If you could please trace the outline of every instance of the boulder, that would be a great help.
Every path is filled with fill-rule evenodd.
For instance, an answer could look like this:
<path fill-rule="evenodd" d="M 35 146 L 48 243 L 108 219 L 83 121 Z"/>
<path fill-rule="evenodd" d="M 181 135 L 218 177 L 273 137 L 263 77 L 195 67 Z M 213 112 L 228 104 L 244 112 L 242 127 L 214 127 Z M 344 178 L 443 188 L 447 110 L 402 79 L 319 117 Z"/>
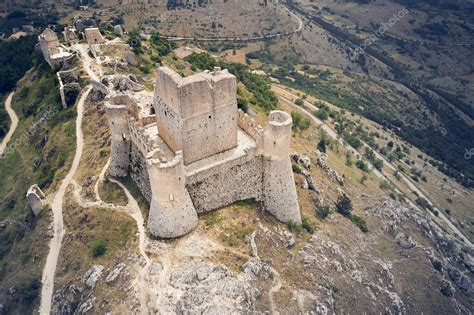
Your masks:
<path fill-rule="evenodd" d="M 88 287 L 92 289 L 94 288 L 97 282 L 101 276 L 105 268 L 101 265 L 94 265 L 93 267 L 86 271 L 82 278 L 82 282 Z"/>
<path fill-rule="evenodd" d="M 310 169 L 311 167 L 311 160 L 308 156 L 296 154 L 292 156 L 292 157 L 294 161 L 295 162 L 307 169 Z"/>
<path fill-rule="evenodd" d="M 106 283 L 109 284 L 115 281 L 116 279 L 125 267 L 126 265 L 123 263 L 119 263 L 109 274 L 106 278 Z"/>
<path fill-rule="evenodd" d="M 396 244 L 397 243 L 403 248 L 407 249 L 414 248 L 416 245 L 412 238 L 407 235 L 403 233 L 398 233 L 395 239 Z"/>
<path fill-rule="evenodd" d="M 447 297 L 451 297 L 454 295 L 455 291 L 455 289 L 449 281 L 445 280 L 443 280 L 440 287 L 440 291 L 443 295 Z"/>

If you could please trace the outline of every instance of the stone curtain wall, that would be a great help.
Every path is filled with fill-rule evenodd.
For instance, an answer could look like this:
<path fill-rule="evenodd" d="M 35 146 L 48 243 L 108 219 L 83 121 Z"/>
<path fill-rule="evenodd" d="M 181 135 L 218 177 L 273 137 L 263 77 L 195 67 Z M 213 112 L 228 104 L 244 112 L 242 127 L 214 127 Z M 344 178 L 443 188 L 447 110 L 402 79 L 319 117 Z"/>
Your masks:
<path fill-rule="evenodd" d="M 134 181 L 144 197 L 150 204 L 152 195 L 151 190 L 150 181 L 145 158 L 142 153 L 140 149 L 132 142 L 131 146 L 130 155 L 130 175 L 133 181 Z"/>
<path fill-rule="evenodd" d="M 237 201 L 251 199 L 262 200 L 262 184 L 263 180 L 262 176 L 263 172 L 262 157 L 254 154 L 250 154 L 237 159 L 196 174 L 189 177 L 186 185 L 198 213 L 202 213 L 217 209 L 231 204 Z"/>

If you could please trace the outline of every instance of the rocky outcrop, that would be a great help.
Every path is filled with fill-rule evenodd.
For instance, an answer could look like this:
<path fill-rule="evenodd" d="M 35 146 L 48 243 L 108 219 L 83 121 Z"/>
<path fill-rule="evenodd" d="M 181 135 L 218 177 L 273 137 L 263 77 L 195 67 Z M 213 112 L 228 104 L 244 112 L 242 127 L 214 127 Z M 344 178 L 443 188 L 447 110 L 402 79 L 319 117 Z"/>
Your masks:
<path fill-rule="evenodd" d="M 332 181 L 337 183 L 341 185 L 342 187 L 344 184 L 344 180 L 342 176 L 336 171 L 334 170 L 328 165 L 327 160 L 328 156 L 324 153 L 323 153 L 318 150 L 316 150 L 316 164 L 324 170 Z"/>
<path fill-rule="evenodd" d="M 97 282 L 101 276 L 105 268 L 101 265 L 94 265 L 93 267 L 86 271 L 82 278 L 82 283 L 83 283 L 88 287 L 92 289 L 93 288 L 94 288 Z"/>
<path fill-rule="evenodd" d="M 413 248 L 417 245 L 416 244 L 411 237 L 403 233 L 398 233 L 395 239 L 395 242 L 399 244 L 402 248 L 409 249 Z"/>
<path fill-rule="evenodd" d="M 243 267 L 244 269 L 243 275 L 236 276 L 225 266 L 197 260 L 189 260 L 180 263 L 177 269 L 171 273 L 170 282 L 171 286 L 183 292 L 175 306 L 175 312 L 180 313 L 205 313 L 211 311 L 219 313 L 245 312 L 249 312 L 253 310 L 254 298 L 255 294 L 254 289 L 250 282 L 264 272 L 258 263 L 250 262 Z"/>
<path fill-rule="evenodd" d="M 124 263 L 119 263 L 108 275 L 105 280 L 107 284 L 109 284 L 115 281 L 122 271 L 126 266 Z"/>
<path fill-rule="evenodd" d="M 385 199 L 380 201 L 379 205 L 372 209 L 372 213 L 388 221 L 388 225 L 385 225 L 385 229 L 391 232 L 395 232 L 405 221 L 414 221 L 416 225 L 425 236 L 432 241 L 433 247 L 424 248 L 429 260 L 434 269 L 440 273 L 440 277 L 444 276 L 440 290 L 444 295 L 449 296 L 453 295 L 454 286 L 458 288 L 463 294 L 467 295 L 471 294 L 473 286 L 470 276 L 473 271 L 473 263 L 474 249 L 470 246 L 463 243 L 459 240 L 446 232 L 427 215 L 413 206 L 409 208 L 391 199 Z M 417 245 L 407 234 L 399 232 L 396 236 L 394 241 L 404 248 L 412 248 Z M 448 278 L 455 286 L 446 284 Z"/>

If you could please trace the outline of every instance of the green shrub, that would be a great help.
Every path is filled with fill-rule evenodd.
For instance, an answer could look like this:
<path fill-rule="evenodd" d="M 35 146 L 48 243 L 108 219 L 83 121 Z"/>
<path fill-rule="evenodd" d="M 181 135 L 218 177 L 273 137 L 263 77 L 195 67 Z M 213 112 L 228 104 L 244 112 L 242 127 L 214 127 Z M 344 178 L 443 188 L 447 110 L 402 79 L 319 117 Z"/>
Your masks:
<path fill-rule="evenodd" d="M 302 225 L 300 225 L 296 223 L 291 220 L 287 223 L 287 225 L 288 229 L 292 232 L 297 234 L 301 234 L 303 231 Z"/>
<path fill-rule="evenodd" d="M 301 174 L 302 170 L 300 166 L 298 164 L 294 163 L 292 163 L 292 168 L 294 173 Z"/>
<path fill-rule="evenodd" d="M 318 118 L 323 121 L 327 120 L 329 117 L 329 112 L 322 108 L 320 109 L 319 110 L 314 112 L 314 115 Z"/>
<path fill-rule="evenodd" d="M 359 228 L 362 232 L 367 233 L 368 231 L 367 225 L 364 219 L 354 214 L 350 214 L 349 217 L 352 223 L 359 227 Z"/>
<path fill-rule="evenodd" d="M 352 167 L 354 163 L 351 157 L 351 156 L 350 152 L 349 154 L 346 154 L 346 163 L 345 161 L 346 166 L 351 167 Z"/>
<path fill-rule="evenodd" d="M 107 249 L 106 245 L 101 240 L 97 240 L 92 243 L 91 250 L 91 255 L 95 258 L 104 255 Z"/>
<path fill-rule="evenodd" d="M 369 170 L 367 163 L 366 164 L 363 160 L 359 159 L 357 160 L 356 160 L 355 164 L 357 168 L 358 168 L 364 172 L 368 172 Z"/>
<path fill-rule="evenodd" d="M 379 170 L 382 170 L 383 166 L 383 160 L 375 158 L 372 162 L 374 167 Z"/>
<path fill-rule="evenodd" d="M 345 140 L 349 143 L 349 145 L 356 149 L 359 149 L 362 145 L 362 143 L 359 138 L 356 137 L 352 135 Z"/>
<path fill-rule="evenodd" d="M 295 100 L 295 104 L 299 106 L 303 106 L 304 104 L 304 100 L 299 98 Z"/>
<path fill-rule="evenodd" d="M 332 212 L 329 206 L 323 206 L 321 205 L 316 208 L 316 214 L 319 218 L 323 220 L 327 218 Z"/>
<path fill-rule="evenodd" d="M 336 209 L 337 212 L 346 216 L 350 214 L 352 212 L 353 208 L 352 203 L 350 199 L 347 195 L 344 194 L 339 197 L 335 205 Z"/>
<path fill-rule="evenodd" d="M 292 110 L 291 115 L 293 121 L 293 125 L 292 127 L 294 131 L 298 131 L 300 132 L 309 128 L 310 124 L 310 119 L 307 117 L 298 112 Z"/>
<path fill-rule="evenodd" d="M 302 225 L 301 225 L 303 229 L 307 231 L 309 234 L 313 234 L 316 230 L 316 228 L 307 218 L 303 217 L 302 220 Z"/>
<path fill-rule="evenodd" d="M 318 150 L 323 153 L 326 153 L 326 149 L 327 145 L 325 140 L 323 139 L 319 141 L 317 147 Z"/>
<path fill-rule="evenodd" d="M 384 190 L 390 190 L 392 189 L 392 185 L 389 181 L 385 180 L 381 180 L 379 183 L 379 187 Z"/>

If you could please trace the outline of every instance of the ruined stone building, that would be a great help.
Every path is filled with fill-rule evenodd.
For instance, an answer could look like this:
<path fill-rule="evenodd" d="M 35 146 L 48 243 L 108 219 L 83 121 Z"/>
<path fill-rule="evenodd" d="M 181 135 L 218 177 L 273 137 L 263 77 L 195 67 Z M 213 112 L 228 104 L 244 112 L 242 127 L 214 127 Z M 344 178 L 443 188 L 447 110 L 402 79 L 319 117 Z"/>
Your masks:
<path fill-rule="evenodd" d="M 65 27 L 63 32 L 64 38 L 66 43 L 71 44 L 77 44 L 79 41 L 79 39 L 77 35 L 77 30 L 73 27 L 67 26 L 69 27 Z"/>
<path fill-rule="evenodd" d="M 220 208 L 240 200 L 254 199 L 261 202 L 265 208 L 280 221 L 302 223 L 290 159 L 290 150 L 292 119 L 285 111 L 271 111 L 267 126 L 263 129 L 256 126 L 255 122 L 237 108 L 236 95 L 236 78 L 226 70 L 216 69 L 212 72 L 207 71 L 184 78 L 168 67 L 160 67 L 157 72 L 156 84 L 153 98 L 147 101 L 135 94 L 112 93 L 107 96 L 105 102 L 112 138 L 111 158 L 109 170 L 111 175 L 121 177 L 129 174 L 150 204 L 147 227 L 153 235 L 164 238 L 179 237 L 189 232 L 196 226 L 199 214 Z"/>
<path fill-rule="evenodd" d="M 39 44 L 41 50 L 45 59 L 52 69 L 56 69 L 61 67 L 65 62 L 73 56 L 67 47 L 63 46 L 59 41 L 57 34 L 52 30 L 50 28 L 46 28 L 43 33 L 38 36 Z"/>
<path fill-rule="evenodd" d="M 41 190 L 37 184 L 33 184 L 28 190 L 26 195 L 27 201 L 35 216 L 38 216 L 44 208 L 45 206 L 45 199 L 46 197 L 42 190 Z"/>
<path fill-rule="evenodd" d="M 97 28 L 87 28 L 84 30 L 84 34 L 92 54 L 96 57 L 97 55 L 97 46 L 106 43 L 105 39 L 100 32 L 101 31 Z"/>

